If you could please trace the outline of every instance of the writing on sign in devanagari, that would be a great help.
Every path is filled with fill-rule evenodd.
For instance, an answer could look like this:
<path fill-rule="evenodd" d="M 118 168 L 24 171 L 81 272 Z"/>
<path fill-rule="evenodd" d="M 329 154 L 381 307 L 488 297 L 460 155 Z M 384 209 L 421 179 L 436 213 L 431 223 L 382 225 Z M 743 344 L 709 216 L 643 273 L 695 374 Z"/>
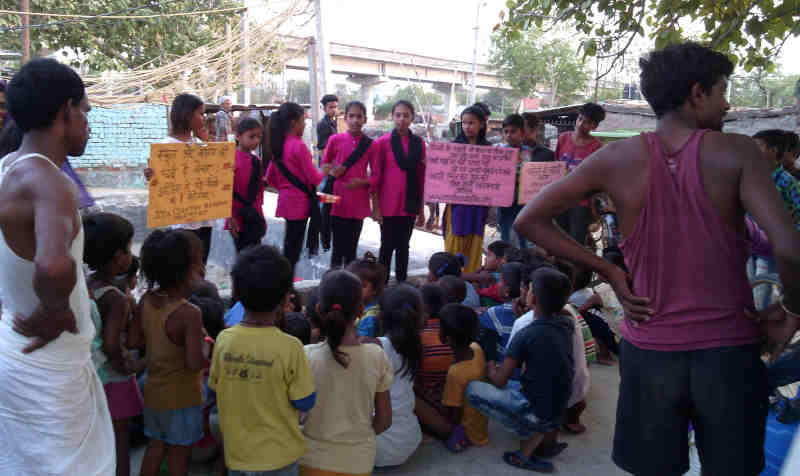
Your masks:
<path fill-rule="evenodd" d="M 235 145 L 231 143 L 210 143 L 206 144 L 152 144 L 149 165 L 153 169 L 155 177 L 149 184 L 148 224 L 151 228 L 227 217 L 231 214 Z"/>
<path fill-rule="evenodd" d="M 447 203 L 490 206 L 510 206 L 513 202 L 519 152 L 518 149 L 450 143 L 434 142 L 427 147 L 425 186 L 425 201 Z"/>

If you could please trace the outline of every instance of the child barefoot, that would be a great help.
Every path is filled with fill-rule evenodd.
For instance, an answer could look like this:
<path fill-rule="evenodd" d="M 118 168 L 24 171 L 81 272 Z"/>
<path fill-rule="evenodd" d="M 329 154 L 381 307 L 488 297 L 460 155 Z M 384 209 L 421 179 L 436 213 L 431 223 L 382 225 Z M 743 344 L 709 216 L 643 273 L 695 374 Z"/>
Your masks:
<path fill-rule="evenodd" d="M 142 397 L 136 382 L 135 374 L 126 359 L 126 338 L 132 310 L 128 296 L 114 285 L 116 276 L 129 270 L 132 262 L 131 245 L 134 229 L 128 220 L 110 213 L 97 213 L 84 216 L 83 223 L 85 233 L 84 260 L 93 272 L 87 279 L 88 288 L 97 305 L 102 324 L 102 349 L 106 361 L 97 369 L 103 383 L 113 423 L 116 446 L 117 468 L 115 473 L 119 476 L 130 475 L 130 443 L 129 420 L 142 413 Z"/>
<path fill-rule="evenodd" d="M 209 385 L 216 391 L 222 432 L 225 444 L 225 460 L 231 476 L 241 476 L 255 473 L 264 474 L 297 475 L 297 460 L 305 453 L 306 444 L 299 426 L 299 412 L 308 412 L 314 404 L 315 396 L 312 376 L 301 342 L 276 327 L 276 321 L 288 299 L 292 284 L 292 265 L 274 247 L 256 246 L 241 252 L 231 273 L 234 288 L 245 309 L 245 316 L 239 324 L 220 333 L 216 342 L 212 361 Z"/>
<path fill-rule="evenodd" d="M 476 411 L 466 400 L 465 391 L 469 382 L 483 380 L 486 376 L 486 362 L 483 351 L 475 341 L 478 330 L 478 319 L 475 311 L 461 304 L 449 304 L 440 311 L 440 339 L 453 349 L 455 360 L 448 372 L 442 402 L 451 422 L 464 427 L 466 437 L 459 441 L 451 437 L 447 444 L 449 450 L 458 452 L 471 445 L 488 445 L 488 418 Z"/>
<path fill-rule="evenodd" d="M 517 333 L 512 339 L 502 366 L 489 366 L 487 370 L 491 384 L 483 382 L 472 382 L 467 390 L 468 401 L 482 413 L 498 420 L 505 426 L 522 438 L 519 451 L 508 452 L 502 457 L 507 464 L 524 469 L 538 471 L 553 471 L 552 463 L 536 458 L 534 453 L 546 434 L 557 428 L 563 419 L 571 393 L 571 385 L 574 369 L 571 353 L 574 325 L 572 320 L 560 314 L 571 292 L 571 283 L 563 273 L 548 267 L 542 267 L 533 272 L 531 285 L 535 310 L 538 318 Z M 521 375 L 521 391 L 514 386 L 506 386 L 514 370 L 524 364 L 524 369 Z"/>
<path fill-rule="evenodd" d="M 144 387 L 144 411 L 145 433 L 150 439 L 142 464 L 141 476 L 156 476 L 165 453 L 171 476 L 187 475 L 191 446 L 203 437 L 203 412 L 202 369 L 207 367 L 209 348 L 200 310 L 185 299 L 191 294 L 192 282 L 200 279 L 203 266 L 203 246 L 198 236 L 183 230 L 156 230 L 150 234 L 143 244 L 141 252 L 142 268 L 149 290 L 141 299 L 134 324 L 134 334 L 142 336 L 146 345 L 148 374 Z"/>
<path fill-rule="evenodd" d="M 386 281 L 386 268 L 381 264 L 378 261 L 372 253 L 366 252 L 364 257 L 351 263 L 346 268 L 360 278 L 363 286 L 363 291 L 364 313 L 356 323 L 359 336 L 376 337 L 383 334 L 378 316 L 380 312 L 380 307 L 378 303 L 381 297 Z"/>
<path fill-rule="evenodd" d="M 392 416 L 390 390 L 393 378 L 392 367 L 382 349 L 374 344 L 360 344 L 354 323 L 363 310 L 361 281 L 349 271 L 338 270 L 327 273 L 321 282 L 318 308 L 326 341 L 305 347 L 312 371 L 317 395 L 317 403 L 311 411 L 303 431 L 309 448 L 300 461 L 300 474 L 304 476 L 331 475 L 364 475 L 372 472 L 376 453 L 376 437 L 391 426 Z"/>

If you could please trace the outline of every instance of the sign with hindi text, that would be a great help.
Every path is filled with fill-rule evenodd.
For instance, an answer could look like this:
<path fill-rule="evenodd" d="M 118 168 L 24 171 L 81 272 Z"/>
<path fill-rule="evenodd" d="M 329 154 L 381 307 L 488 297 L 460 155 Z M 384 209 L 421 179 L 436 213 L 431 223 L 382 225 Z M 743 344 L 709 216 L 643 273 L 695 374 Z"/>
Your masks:
<path fill-rule="evenodd" d="M 522 165 L 521 172 L 521 177 L 518 203 L 524 205 L 546 186 L 564 176 L 566 171 L 566 162 L 560 161 L 552 162 L 528 162 Z"/>
<path fill-rule="evenodd" d="M 425 180 L 425 201 L 430 202 L 490 206 L 509 206 L 513 204 L 519 149 L 440 142 L 433 142 L 428 145 L 427 150 Z"/>
<path fill-rule="evenodd" d="M 151 144 L 149 166 L 155 172 L 149 183 L 149 201 L 147 219 L 147 226 L 151 228 L 229 217 L 232 209 L 235 151 L 235 144 L 228 142 L 213 142 L 198 144 L 179 143 Z"/>

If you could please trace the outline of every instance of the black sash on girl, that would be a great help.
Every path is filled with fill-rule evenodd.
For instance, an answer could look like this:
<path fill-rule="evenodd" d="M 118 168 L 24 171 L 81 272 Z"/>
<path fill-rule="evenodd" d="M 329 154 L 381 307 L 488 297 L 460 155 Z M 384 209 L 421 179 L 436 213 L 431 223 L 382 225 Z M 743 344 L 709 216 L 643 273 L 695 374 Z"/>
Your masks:
<path fill-rule="evenodd" d="M 342 165 L 345 167 L 345 172 L 359 161 L 374 141 L 365 135 L 362 135 L 358 145 Z M 331 223 L 330 216 L 332 204 L 324 204 L 322 212 L 322 227 L 320 232 L 324 235 L 330 236 L 331 230 Z M 322 192 L 328 194 L 333 194 L 335 178 L 329 174 Z"/>
<path fill-rule="evenodd" d="M 414 215 L 419 214 L 421 203 L 419 178 L 418 175 L 418 166 L 422 158 L 422 139 L 409 131 L 409 145 L 407 157 L 403 149 L 401 138 L 394 129 L 391 134 L 391 145 L 393 154 L 397 164 L 406 174 L 406 192 L 404 209 L 406 213 Z"/>
<path fill-rule="evenodd" d="M 291 173 L 283 162 L 282 158 L 274 158 L 275 164 L 291 184 L 309 196 L 310 202 L 310 208 L 309 212 L 310 220 L 307 236 L 307 247 L 309 250 L 309 254 L 313 255 L 317 254 L 319 245 L 319 235 L 321 228 L 322 219 L 317 196 L 315 188 L 302 182 L 298 177 Z"/>

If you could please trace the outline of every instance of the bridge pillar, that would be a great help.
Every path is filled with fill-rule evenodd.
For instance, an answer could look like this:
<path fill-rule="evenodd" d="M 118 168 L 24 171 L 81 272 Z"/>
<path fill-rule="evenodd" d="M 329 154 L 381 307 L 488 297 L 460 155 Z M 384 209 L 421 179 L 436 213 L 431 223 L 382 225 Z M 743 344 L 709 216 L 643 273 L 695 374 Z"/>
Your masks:
<path fill-rule="evenodd" d="M 364 99 L 364 103 L 367 110 L 367 121 L 371 123 L 374 119 L 374 87 L 388 81 L 388 78 L 380 76 L 368 75 L 349 75 L 348 80 L 361 86 L 361 95 Z"/>
<path fill-rule="evenodd" d="M 457 103 L 456 93 L 458 89 L 462 87 L 455 82 L 450 83 L 434 83 L 433 88 L 444 96 L 444 103 L 446 106 L 446 113 L 448 123 L 456 115 Z"/>

